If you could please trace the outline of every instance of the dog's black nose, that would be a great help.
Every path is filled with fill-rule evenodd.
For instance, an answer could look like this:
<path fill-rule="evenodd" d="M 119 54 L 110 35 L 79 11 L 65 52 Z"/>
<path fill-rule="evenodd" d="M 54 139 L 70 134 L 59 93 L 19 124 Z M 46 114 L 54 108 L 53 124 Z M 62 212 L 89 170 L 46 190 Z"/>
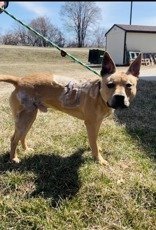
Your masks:
<path fill-rule="evenodd" d="M 124 108 L 128 108 L 127 107 L 125 104 L 124 99 L 125 101 L 125 96 L 123 95 L 114 95 L 113 98 L 112 102 L 112 106 L 111 107 L 115 109 L 122 108 L 120 109 Z"/>
<path fill-rule="evenodd" d="M 121 102 L 121 105 L 124 101 L 124 96 L 122 95 L 114 95 L 115 100 L 120 104 Z"/>

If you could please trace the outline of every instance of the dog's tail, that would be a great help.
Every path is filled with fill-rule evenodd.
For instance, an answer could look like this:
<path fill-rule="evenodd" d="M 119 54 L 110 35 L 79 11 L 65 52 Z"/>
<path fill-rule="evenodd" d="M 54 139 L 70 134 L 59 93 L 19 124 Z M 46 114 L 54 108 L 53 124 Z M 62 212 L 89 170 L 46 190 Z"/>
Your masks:
<path fill-rule="evenodd" d="M 19 77 L 8 75 L 0 75 L 0 81 L 1 81 L 13 84 L 15 87 L 18 85 L 19 81 Z"/>

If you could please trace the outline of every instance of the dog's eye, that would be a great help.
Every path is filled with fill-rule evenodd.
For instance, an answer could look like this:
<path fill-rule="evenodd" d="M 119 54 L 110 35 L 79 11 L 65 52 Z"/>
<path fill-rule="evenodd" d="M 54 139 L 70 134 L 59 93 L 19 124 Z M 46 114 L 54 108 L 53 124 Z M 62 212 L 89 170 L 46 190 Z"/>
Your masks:
<path fill-rule="evenodd" d="M 108 83 L 107 86 L 109 88 L 114 88 L 115 86 L 115 84 L 113 83 Z"/>
<path fill-rule="evenodd" d="M 131 88 L 132 84 L 128 83 L 126 85 L 127 88 Z"/>

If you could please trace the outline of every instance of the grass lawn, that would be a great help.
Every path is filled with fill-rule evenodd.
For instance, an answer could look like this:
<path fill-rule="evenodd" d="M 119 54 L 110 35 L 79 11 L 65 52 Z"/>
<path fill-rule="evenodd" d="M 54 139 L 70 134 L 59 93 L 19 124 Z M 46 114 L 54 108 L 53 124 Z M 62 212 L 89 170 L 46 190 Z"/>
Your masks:
<path fill-rule="evenodd" d="M 101 166 L 93 161 L 88 146 L 88 142 L 85 127 L 82 121 L 57 111 L 49 110 L 46 114 L 39 112 L 35 122 L 27 137 L 28 143 L 30 147 L 34 148 L 34 152 L 24 152 L 19 145 L 21 163 L 18 165 L 13 165 L 8 162 L 8 153 L 10 146 L 10 138 L 14 130 L 14 126 L 8 100 L 10 94 L 14 88 L 12 85 L 5 83 L 0 83 L 0 200 L 0 230 L 7 230 L 13 229 L 22 230 L 28 230 L 32 229 L 45 230 L 66 230 L 66 229 L 77 230 L 154 230 L 156 225 L 156 191 L 155 168 L 156 144 L 156 82 L 147 82 L 140 80 L 138 87 L 138 93 L 130 108 L 122 111 L 117 111 L 108 118 L 103 121 L 99 135 L 99 143 L 102 148 L 104 158 L 109 162 L 110 166 Z M 67 58 L 62 58 L 57 50 L 50 48 L 37 48 L 6 46 L 0 46 L 0 65 L 1 73 L 16 75 L 20 77 L 33 72 L 52 72 L 81 79 L 98 78 L 94 74 Z M 88 49 L 68 49 L 66 50 L 86 63 L 88 56 Z"/>

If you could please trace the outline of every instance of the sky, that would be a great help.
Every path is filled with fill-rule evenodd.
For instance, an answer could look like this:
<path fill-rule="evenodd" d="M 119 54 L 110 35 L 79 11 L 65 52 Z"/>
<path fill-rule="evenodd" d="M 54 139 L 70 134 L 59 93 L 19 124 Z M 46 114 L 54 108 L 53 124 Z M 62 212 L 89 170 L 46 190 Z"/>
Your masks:
<path fill-rule="evenodd" d="M 7 11 L 26 23 L 29 23 L 31 20 L 40 16 L 47 16 L 55 26 L 57 26 L 63 33 L 67 33 L 64 24 L 61 19 L 60 15 L 60 11 L 61 7 L 65 2 L 61 1 L 40 1 L 36 2 L 30 1 L 10 1 L 8 6 Z M 101 9 L 101 18 L 97 26 L 104 27 L 106 31 L 110 29 L 114 24 L 129 24 L 130 18 L 130 8 L 131 2 L 129 1 L 122 2 L 118 1 L 103 1 L 101 2 L 95 1 L 96 5 Z M 156 2 L 144 1 L 133 1 L 132 22 L 133 25 L 143 25 L 156 26 Z M 15 27 L 15 21 L 3 12 L 0 16 L 0 34 L 3 34 L 11 30 Z"/>

